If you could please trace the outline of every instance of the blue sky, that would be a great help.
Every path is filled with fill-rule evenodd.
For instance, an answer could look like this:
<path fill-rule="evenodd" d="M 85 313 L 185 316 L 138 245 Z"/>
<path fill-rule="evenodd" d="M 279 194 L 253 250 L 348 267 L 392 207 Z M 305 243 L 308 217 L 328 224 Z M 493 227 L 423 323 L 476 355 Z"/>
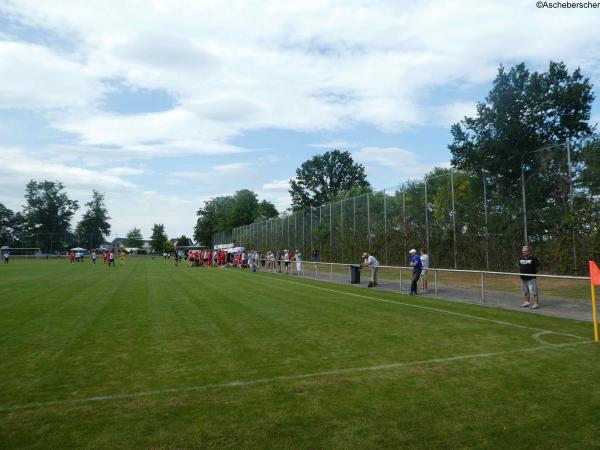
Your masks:
<path fill-rule="evenodd" d="M 524 60 L 532 70 L 544 70 L 550 60 L 564 61 L 571 70 L 580 66 L 596 87 L 600 86 L 600 10 L 538 9 L 533 1 L 323 1 L 315 2 L 85 1 L 0 1 L 0 202 L 15 210 L 22 208 L 25 183 L 30 179 L 61 179 L 71 196 L 85 204 L 94 188 L 105 193 L 115 237 L 136 226 L 147 236 L 153 223 L 164 223 L 169 235 L 192 234 L 196 210 L 209 198 L 248 187 L 283 210 L 289 206 L 288 182 L 302 162 L 315 154 L 336 148 L 350 151 L 365 166 L 370 182 L 378 189 L 396 185 L 407 179 L 421 177 L 433 167 L 449 165 L 449 125 L 473 113 L 476 102 L 485 98 L 500 63 L 508 67 Z M 600 114 L 596 101 L 592 121 L 599 122 Z"/>

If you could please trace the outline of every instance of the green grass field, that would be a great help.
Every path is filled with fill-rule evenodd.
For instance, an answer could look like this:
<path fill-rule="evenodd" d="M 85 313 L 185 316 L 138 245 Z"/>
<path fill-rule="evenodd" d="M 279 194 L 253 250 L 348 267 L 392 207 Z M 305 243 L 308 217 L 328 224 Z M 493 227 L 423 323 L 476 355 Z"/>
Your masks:
<path fill-rule="evenodd" d="M 115 269 L 83 263 L 72 266 L 64 261 L 13 261 L 0 272 L 0 448 L 483 448 L 600 448 L 600 346 L 590 342 L 592 330 L 590 323 L 370 290 L 272 274 L 226 269 L 175 268 L 172 261 L 141 259 Z"/>

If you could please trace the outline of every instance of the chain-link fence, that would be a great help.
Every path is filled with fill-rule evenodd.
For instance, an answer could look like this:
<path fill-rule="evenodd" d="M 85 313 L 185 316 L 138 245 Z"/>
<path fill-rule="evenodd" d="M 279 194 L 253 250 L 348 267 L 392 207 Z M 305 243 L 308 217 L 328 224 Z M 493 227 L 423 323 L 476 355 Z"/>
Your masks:
<path fill-rule="evenodd" d="M 216 234 L 213 240 L 215 244 L 232 243 L 263 252 L 297 248 L 307 257 L 316 251 L 319 260 L 343 263 L 357 262 L 364 250 L 374 255 L 384 264 L 406 265 L 408 249 L 425 247 L 429 250 L 432 266 L 443 268 L 511 271 L 515 269 L 522 244 L 531 245 L 547 273 L 586 274 L 587 259 L 600 257 L 600 200 L 579 179 L 580 162 L 571 160 L 572 151 L 567 143 L 539 149 L 514 171 L 501 174 L 460 172 L 453 169 L 438 169 L 425 179 L 408 181 L 397 187 L 346 199 Z"/>

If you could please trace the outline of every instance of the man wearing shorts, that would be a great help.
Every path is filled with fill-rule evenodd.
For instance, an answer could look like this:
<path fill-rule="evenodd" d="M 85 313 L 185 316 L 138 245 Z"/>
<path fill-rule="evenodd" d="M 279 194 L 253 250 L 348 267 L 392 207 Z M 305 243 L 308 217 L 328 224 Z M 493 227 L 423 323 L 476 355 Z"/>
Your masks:
<path fill-rule="evenodd" d="M 6 264 L 10 263 L 9 262 L 10 255 L 8 251 L 9 250 L 5 250 L 3 254 L 4 262 Z"/>
<path fill-rule="evenodd" d="M 539 260 L 531 254 L 531 249 L 527 246 L 523 246 L 522 251 L 522 256 L 519 262 L 519 272 L 522 274 L 528 274 L 521 276 L 521 291 L 525 298 L 524 303 L 520 306 L 525 307 L 529 307 L 532 309 L 536 309 L 540 308 L 537 281 L 536 276 L 527 276 L 527 275 L 536 274 L 539 266 Z M 531 296 L 533 295 L 535 302 L 531 302 Z"/>

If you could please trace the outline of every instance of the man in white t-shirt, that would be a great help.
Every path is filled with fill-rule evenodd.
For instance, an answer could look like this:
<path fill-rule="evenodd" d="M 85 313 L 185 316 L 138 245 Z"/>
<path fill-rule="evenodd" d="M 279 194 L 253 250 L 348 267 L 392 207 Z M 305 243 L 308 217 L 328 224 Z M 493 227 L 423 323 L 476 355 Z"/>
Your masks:
<path fill-rule="evenodd" d="M 377 274 L 379 263 L 377 259 L 373 256 L 366 252 L 364 252 L 362 256 L 364 261 L 363 262 L 363 267 L 371 267 L 372 274 L 371 275 L 371 279 L 367 287 L 373 287 L 377 286 Z"/>
<path fill-rule="evenodd" d="M 422 266 L 421 278 L 422 282 L 422 291 L 427 294 L 427 288 L 428 286 L 427 281 L 427 277 L 429 265 L 429 256 L 426 248 L 422 248 L 420 258 Z"/>
<path fill-rule="evenodd" d="M 4 263 L 6 264 L 10 263 L 9 262 L 10 255 L 8 251 L 7 250 L 3 252 Z"/>
<path fill-rule="evenodd" d="M 291 258 L 290 252 L 286 249 L 285 251 L 284 249 L 284 263 L 286 270 L 286 274 L 290 274 L 290 268 L 289 266 Z"/>

